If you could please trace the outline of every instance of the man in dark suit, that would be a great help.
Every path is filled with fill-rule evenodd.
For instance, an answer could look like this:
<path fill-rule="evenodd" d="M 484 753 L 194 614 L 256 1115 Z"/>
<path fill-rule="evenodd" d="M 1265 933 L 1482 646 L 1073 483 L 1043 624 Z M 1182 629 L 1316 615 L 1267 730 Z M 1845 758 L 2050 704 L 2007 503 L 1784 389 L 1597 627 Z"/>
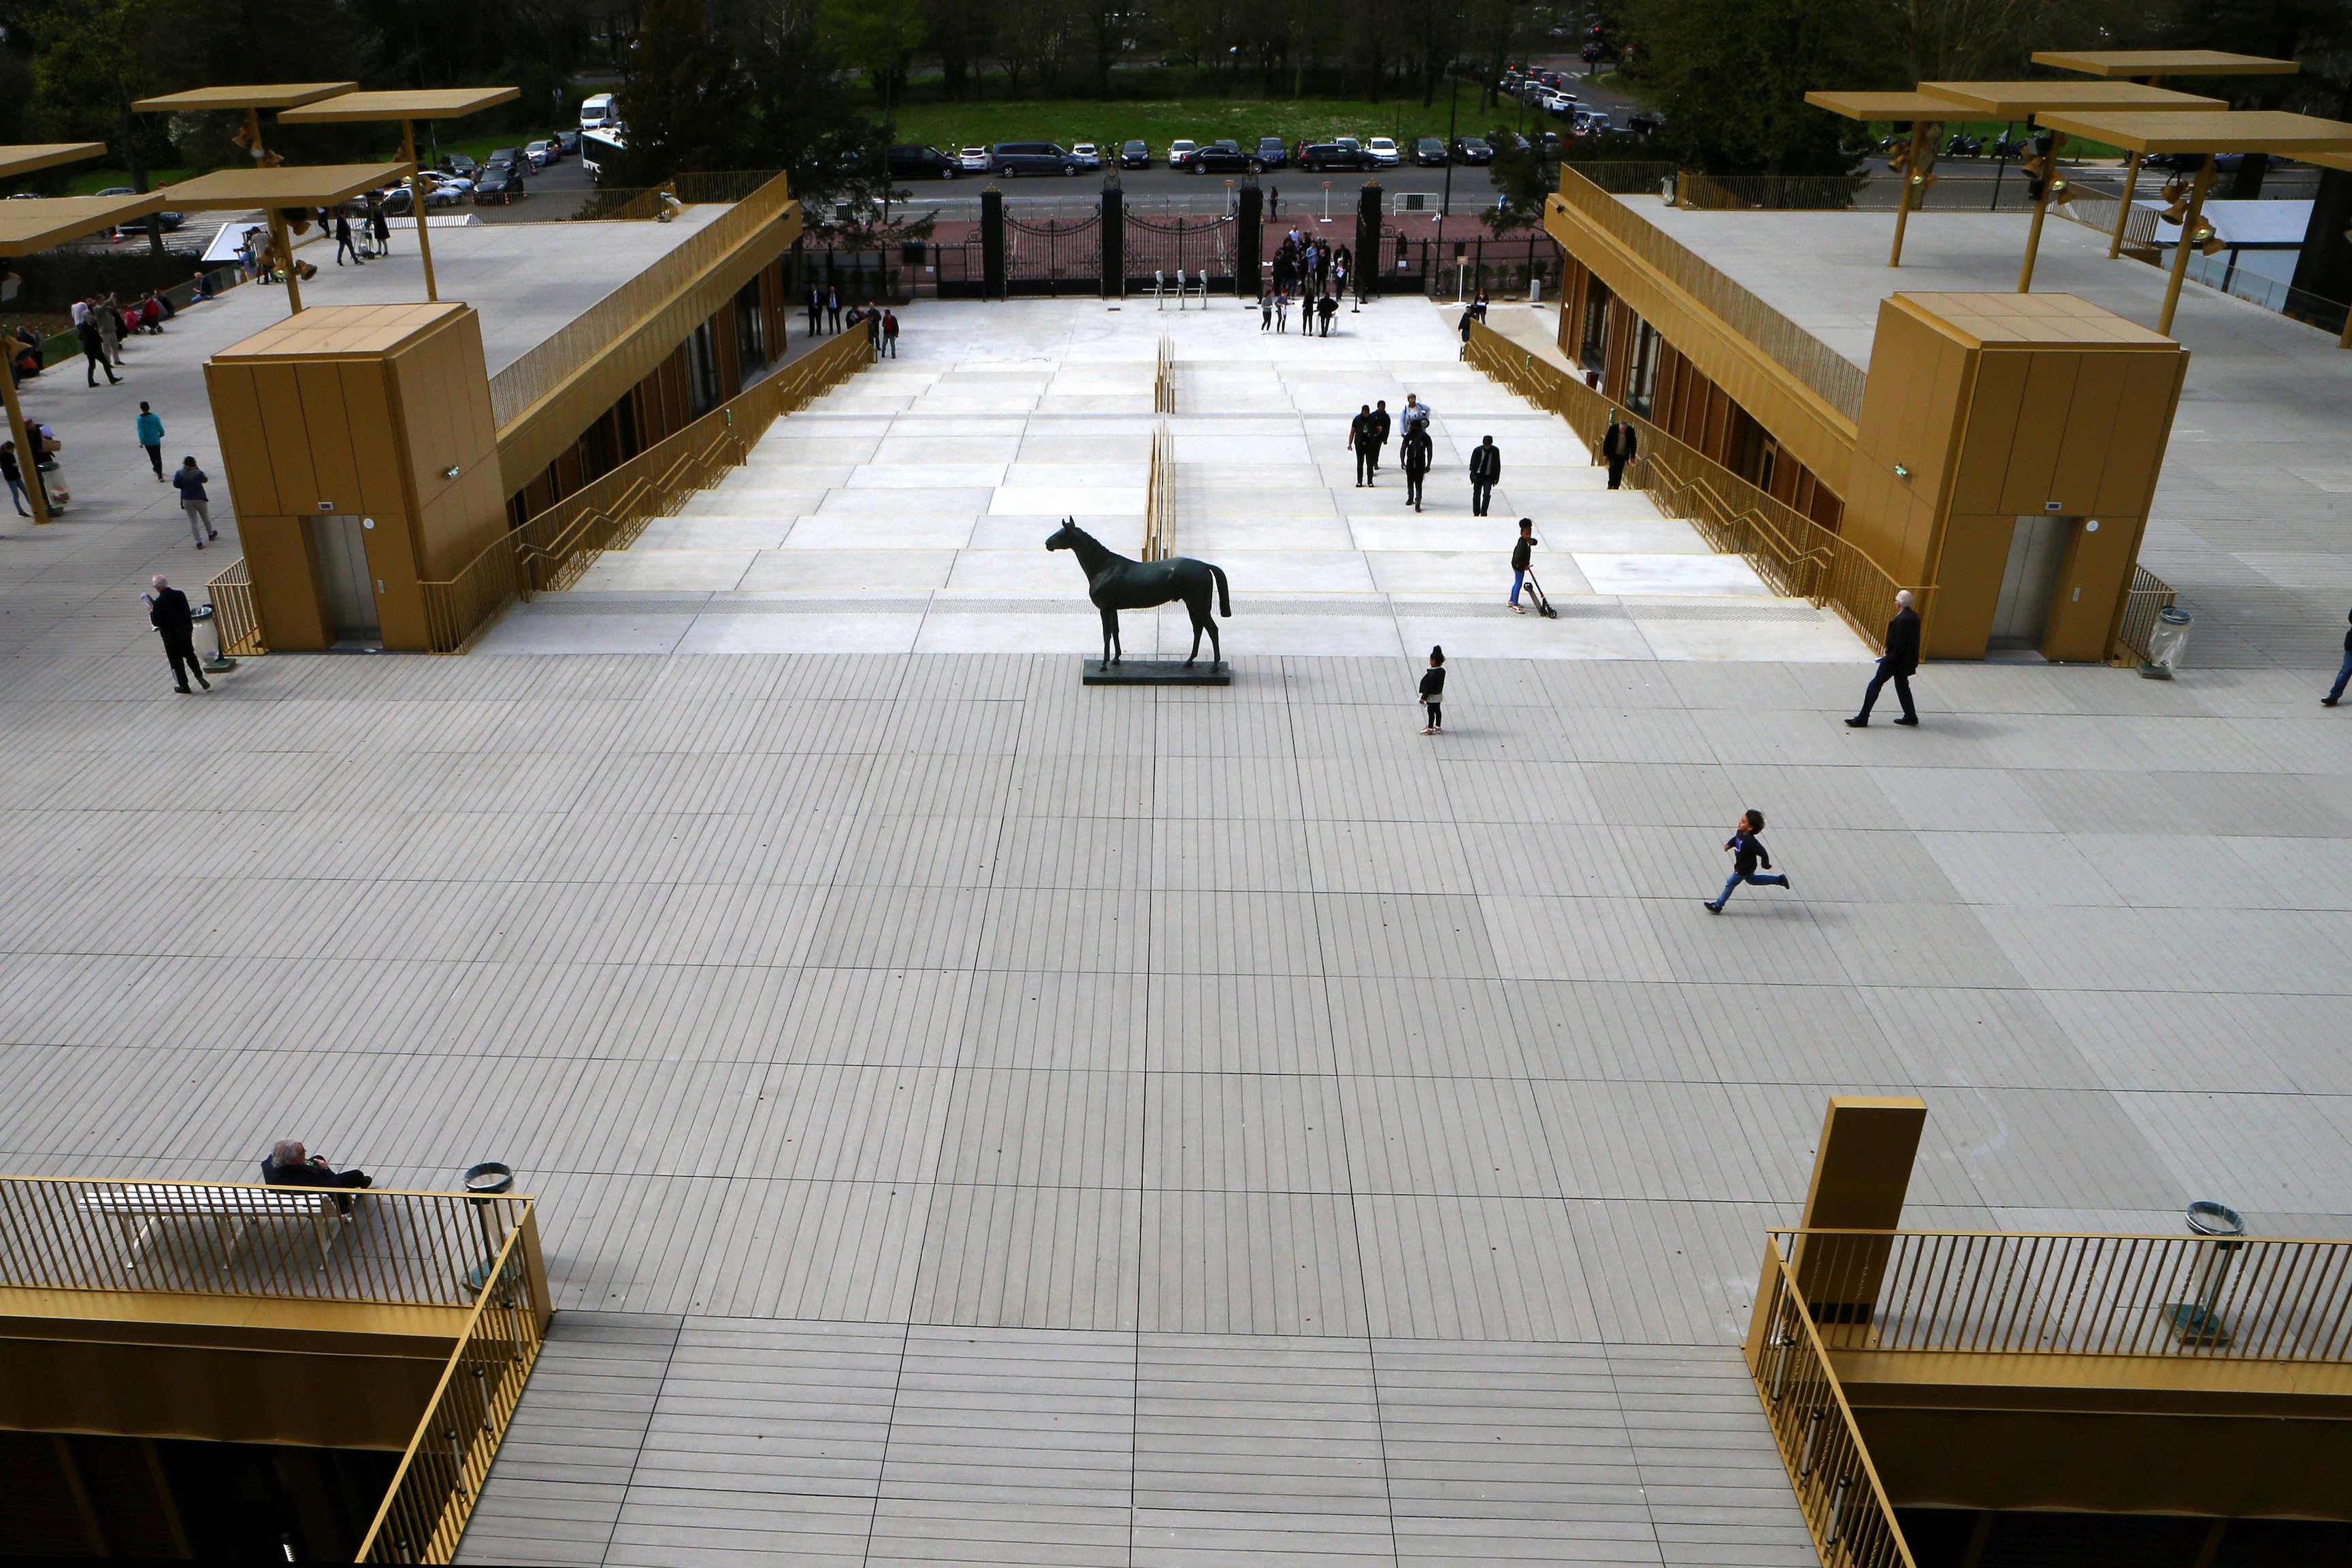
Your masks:
<path fill-rule="evenodd" d="M 1385 447 L 1390 439 L 1392 427 L 1391 419 L 1384 399 L 1377 402 L 1372 413 L 1378 441 L 1373 456 L 1373 466 L 1375 474 L 1385 453 Z"/>
<path fill-rule="evenodd" d="M 1916 726 L 1918 721 L 1907 679 L 1917 670 L 1920 654 L 1920 618 L 1912 605 L 1912 595 L 1904 589 L 1895 595 L 1898 607 L 1885 632 L 1884 654 L 1867 688 L 1860 713 L 1845 721 L 1848 727 L 1867 728 L 1871 710 L 1883 687 L 1891 679 L 1902 706 L 1902 716 L 1894 721 L 1898 725 Z"/>
<path fill-rule="evenodd" d="M 1348 440 L 1356 466 L 1356 487 L 1362 488 L 1372 485 L 1376 472 L 1378 449 L 1381 438 L 1379 425 L 1369 405 L 1365 405 L 1350 423 Z"/>
<path fill-rule="evenodd" d="M 179 693 L 191 694 L 188 679 L 193 677 L 200 688 L 210 689 L 193 646 L 193 613 L 184 593 L 170 585 L 161 574 L 152 577 L 152 591 L 145 597 L 150 606 L 151 623 L 161 635 Z"/>
<path fill-rule="evenodd" d="M 1637 455 L 1638 438 L 1634 428 L 1622 421 L 1617 410 L 1613 410 L 1601 446 L 1601 452 L 1608 468 L 1608 489 L 1619 489 L 1624 467 Z"/>
<path fill-rule="evenodd" d="M 1473 512 L 1475 516 L 1486 516 L 1493 490 L 1499 481 L 1500 470 L 1499 451 L 1490 435 L 1483 437 L 1480 446 L 1475 449 L 1469 461 L 1469 474 L 1473 493 Z"/>

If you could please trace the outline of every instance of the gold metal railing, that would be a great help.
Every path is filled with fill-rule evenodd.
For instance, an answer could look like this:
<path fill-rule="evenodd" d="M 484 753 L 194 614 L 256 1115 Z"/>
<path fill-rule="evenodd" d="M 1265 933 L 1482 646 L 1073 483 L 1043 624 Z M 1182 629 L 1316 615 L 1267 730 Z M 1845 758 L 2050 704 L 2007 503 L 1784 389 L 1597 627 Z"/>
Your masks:
<path fill-rule="evenodd" d="M 462 1307 L 473 1304 L 481 1272 L 521 1226 L 532 1205 L 529 1197 L 371 1189 L 361 1192 L 292 1186 L 77 1178 L 0 1177 L 0 1286 L 54 1290 L 168 1292 L 362 1303 Z M 352 1200 L 349 1217 L 336 1213 L 336 1196 Z"/>
<path fill-rule="evenodd" d="M 1849 541 L 1587 386 L 1583 381 L 1480 323 L 1475 323 L 1466 356 L 1469 362 L 1538 406 L 1562 416 L 1596 458 L 1612 407 L 1636 429 L 1640 456 L 1626 468 L 1625 482 L 1650 492 L 1662 510 L 1692 522 L 1713 550 L 1743 555 L 1775 593 L 1833 609 L 1874 648 L 1882 648 L 1884 627 L 1897 591 L 1907 585 L 1924 615 L 1932 589 L 1900 584 Z"/>
<path fill-rule="evenodd" d="M 2149 640 L 2162 611 L 2177 605 L 2177 591 L 2144 567 L 2136 565 L 2116 637 L 2119 649 L 2145 661 L 2149 656 Z"/>
<path fill-rule="evenodd" d="M 1172 554 L 1175 524 L 1173 440 L 1164 422 L 1152 434 L 1148 474 L 1142 560 L 1161 560 Z"/>
<path fill-rule="evenodd" d="M 1155 369 L 1154 408 L 1155 413 L 1166 414 L 1174 412 L 1174 362 L 1172 340 L 1169 334 L 1162 332 L 1158 345 Z"/>
<path fill-rule="evenodd" d="M 459 652 L 508 602 L 570 586 L 603 550 L 625 548 L 653 519 L 671 514 L 695 491 L 708 488 L 741 462 L 775 419 L 805 406 L 872 361 L 873 350 L 865 332 L 846 332 L 815 349 L 497 540 L 448 580 L 421 583 L 432 650 Z"/>
<path fill-rule="evenodd" d="M 1709 312 L 1792 374 L 1849 420 L 1859 420 L 1865 371 L 1793 322 L 1570 165 L 1562 164 L 1558 195 L 1575 212 L 1622 245 Z"/>
<path fill-rule="evenodd" d="M 509 1236 L 491 1266 L 479 1297 L 355 1559 L 368 1563 L 446 1563 L 452 1561 L 541 1347 L 546 1304 L 539 1300 L 521 1234 Z"/>
<path fill-rule="evenodd" d="M 1747 1363 L 1819 1556 L 1826 1568 L 1913 1568 L 1914 1561 L 1827 1354 L 1821 1332 L 1777 1244 L 1769 1241 L 1746 1352 Z"/>
<path fill-rule="evenodd" d="M 2352 1242 L 2256 1237 L 1936 1231 L 1771 1231 L 1773 1255 L 1789 1257 L 1829 1344 L 1838 1350 L 2334 1363 L 2352 1362 Z"/>
<path fill-rule="evenodd" d="M 787 176 L 776 173 L 746 193 L 725 212 L 545 341 L 499 371 L 490 381 L 493 421 L 501 430 L 614 342 L 625 335 L 708 268 L 764 226 L 782 218 L 791 203 Z M 719 195 L 750 176 L 719 174 L 692 187 L 698 196 Z"/>
<path fill-rule="evenodd" d="M 255 607 L 250 574 L 242 556 L 207 584 L 221 654 L 233 658 L 254 656 L 267 652 Z"/>

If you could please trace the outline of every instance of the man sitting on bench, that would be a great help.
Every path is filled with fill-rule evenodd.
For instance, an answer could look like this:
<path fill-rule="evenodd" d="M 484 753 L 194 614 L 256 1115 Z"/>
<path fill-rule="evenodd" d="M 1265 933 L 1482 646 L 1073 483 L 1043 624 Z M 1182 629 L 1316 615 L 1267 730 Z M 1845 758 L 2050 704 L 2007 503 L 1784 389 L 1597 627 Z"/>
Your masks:
<path fill-rule="evenodd" d="M 321 1156 L 309 1155 L 300 1141 L 286 1140 L 275 1143 L 270 1155 L 262 1163 L 265 1182 L 271 1184 L 290 1184 L 343 1188 L 367 1188 L 373 1185 L 372 1178 L 357 1169 L 336 1172 Z M 340 1211 L 347 1215 L 351 1212 L 351 1199 L 340 1196 L 336 1200 Z"/>

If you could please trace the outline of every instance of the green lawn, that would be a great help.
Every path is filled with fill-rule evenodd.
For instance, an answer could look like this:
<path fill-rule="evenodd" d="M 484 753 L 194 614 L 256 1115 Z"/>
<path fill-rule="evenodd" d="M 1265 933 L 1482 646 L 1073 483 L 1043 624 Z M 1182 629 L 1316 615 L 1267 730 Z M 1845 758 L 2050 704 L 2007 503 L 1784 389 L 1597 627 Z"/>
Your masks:
<path fill-rule="evenodd" d="M 1182 137 L 1203 142 L 1228 137 L 1253 147 L 1261 136 L 1279 136 L 1286 144 L 1340 136 L 1394 135 L 1409 153 L 1411 138 L 1447 133 L 1448 102 L 1443 96 L 1432 109 L 1411 103 L 1331 100 L 1202 100 L 1107 102 L 1085 100 L 919 104 L 901 108 L 892 114 L 894 142 L 931 144 L 951 153 L 962 146 L 1025 140 L 1051 141 L 1065 146 L 1089 141 L 1108 150 L 1130 138 L 1149 142 L 1156 160 L 1165 162 L 1169 142 Z M 1480 114 L 1477 93 L 1466 87 L 1462 91 L 1458 134 L 1475 134 L 1489 129 L 1498 120 L 1517 125 L 1517 105 L 1498 106 L 1490 115 Z"/>

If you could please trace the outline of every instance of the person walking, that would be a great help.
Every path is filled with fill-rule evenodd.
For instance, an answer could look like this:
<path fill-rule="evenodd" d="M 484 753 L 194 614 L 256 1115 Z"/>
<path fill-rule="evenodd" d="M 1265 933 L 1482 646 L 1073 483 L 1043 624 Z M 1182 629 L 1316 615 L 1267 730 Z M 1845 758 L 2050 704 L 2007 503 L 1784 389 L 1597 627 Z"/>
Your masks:
<path fill-rule="evenodd" d="M 152 592 L 145 596 L 152 624 L 161 636 L 177 689 L 182 694 L 192 694 L 188 682 L 191 677 L 203 689 L 211 689 L 193 645 L 193 613 L 184 593 L 170 585 L 163 574 L 152 577 Z"/>
<path fill-rule="evenodd" d="M 348 254 L 353 266 L 363 266 L 364 262 L 354 244 L 352 227 L 347 212 L 338 209 L 334 217 L 333 231 L 337 247 L 334 262 L 339 266 L 344 265 L 344 257 Z"/>
<path fill-rule="evenodd" d="M 35 515 L 26 509 L 26 503 L 28 499 L 14 440 L 0 441 L 0 479 L 4 479 L 15 504 L 16 514 L 22 518 Z"/>
<path fill-rule="evenodd" d="M 1735 868 L 1717 900 L 1704 902 L 1710 912 L 1720 915 L 1734 889 L 1743 881 L 1759 886 L 1775 886 L 1793 891 L 1791 881 L 1785 874 L 1759 874 L 1759 863 L 1769 873 L 1773 863 L 1759 838 L 1766 823 L 1761 812 L 1749 808 L 1735 825 L 1731 836 L 1723 847 L 1735 856 Z"/>
<path fill-rule="evenodd" d="M 1347 443 L 1355 457 L 1356 488 L 1372 488 L 1376 472 L 1378 441 L 1378 426 L 1369 405 L 1365 405 L 1350 423 Z"/>
<path fill-rule="evenodd" d="M 1377 472 L 1385 455 L 1385 447 L 1390 438 L 1392 426 L 1391 417 L 1383 399 L 1376 402 L 1373 415 L 1378 440 L 1373 455 L 1373 469 Z"/>
<path fill-rule="evenodd" d="M 1261 332 L 1265 333 L 1272 331 L 1273 317 L 1273 293 L 1270 288 L 1262 290 L 1260 301 L 1261 310 Z"/>
<path fill-rule="evenodd" d="M 1638 453 L 1638 437 L 1633 426 L 1623 422 L 1618 410 L 1612 409 L 1601 446 L 1601 454 L 1608 469 L 1607 488 L 1612 491 L 1620 489 L 1623 469 Z"/>
<path fill-rule="evenodd" d="M 1909 685 L 1909 678 L 1917 671 L 1920 654 L 1920 619 L 1912 605 L 1912 594 L 1906 589 L 1896 593 L 1897 610 L 1888 625 L 1884 642 L 1885 650 L 1869 684 L 1859 713 L 1844 721 L 1849 728 L 1866 728 L 1874 706 L 1883 687 L 1892 680 L 1902 708 L 1902 716 L 1893 721 L 1899 725 L 1916 726 L 1919 722 Z M 2352 650 L 2352 637 L 2347 637 L 2347 650 Z"/>
<path fill-rule="evenodd" d="M 379 256 L 389 257 L 390 228 L 383 202 L 371 201 L 367 216 L 367 220 L 374 240 L 374 247 Z"/>
<path fill-rule="evenodd" d="M 1433 441 L 1428 432 L 1426 420 L 1407 425 L 1401 447 L 1401 463 L 1406 480 L 1406 500 L 1417 513 L 1423 510 L 1423 485 L 1433 457 Z"/>
<path fill-rule="evenodd" d="M 2338 704 L 2348 681 L 2352 681 L 2352 630 L 2347 630 L 2344 641 L 2344 658 L 2334 683 L 2327 695 L 2321 700 L 2321 706 L 2333 707 Z M 16 482 L 12 474 L 10 481 L 13 489 Z"/>
<path fill-rule="evenodd" d="M 1402 435 L 1409 435 L 1417 426 L 1425 426 L 1433 415 L 1430 405 L 1421 402 L 1415 394 L 1408 393 L 1404 405 L 1398 414 Z"/>
<path fill-rule="evenodd" d="M 895 312 L 886 308 L 882 316 L 882 341 L 884 356 L 894 359 L 898 357 L 898 344 L 899 334 L 899 323 Z"/>
<path fill-rule="evenodd" d="M 843 310 L 837 288 L 827 286 L 824 301 L 828 332 L 838 333 L 842 329 L 842 313 Z"/>
<path fill-rule="evenodd" d="M 1275 302 L 1276 330 L 1277 335 L 1286 334 L 1289 302 L 1286 289 L 1277 290 Z"/>
<path fill-rule="evenodd" d="M 110 386 L 121 382 L 105 353 L 103 342 L 92 311 L 85 300 L 80 307 L 82 313 L 77 324 L 77 337 L 86 360 L 86 385 L 94 388 L 98 373 L 103 371 Z"/>
<path fill-rule="evenodd" d="M 819 289 L 813 285 L 809 291 L 806 308 L 809 328 L 809 336 L 813 338 L 822 333 L 823 296 Z"/>
<path fill-rule="evenodd" d="M 1433 646 L 1429 656 L 1429 667 L 1421 679 L 1418 691 L 1426 714 L 1423 735 L 1435 735 L 1442 732 L 1442 700 L 1445 676 L 1443 646 Z"/>
<path fill-rule="evenodd" d="M 1278 187 L 1269 184 L 1267 188 L 1266 219 L 1270 223 L 1279 219 L 1279 195 Z"/>
<path fill-rule="evenodd" d="M 1325 338 L 1328 337 L 1333 321 L 1338 310 L 1337 297 L 1326 293 L 1320 300 L 1318 307 L 1320 318 L 1320 335 Z"/>
<path fill-rule="evenodd" d="M 1487 515 L 1493 490 L 1498 483 L 1501 470 L 1499 450 L 1496 446 L 1492 435 L 1483 437 L 1480 446 L 1475 449 L 1469 460 L 1469 477 L 1472 489 L 1473 515 L 1482 517 Z"/>
<path fill-rule="evenodd" d="M 1508 602 L 1515 614 L 1526 614 L 1525 608 L 1521 603 L 1522 588 L 1530 571 L 1532 549 L 1539 542 L 1532 533 L 1532 519 L 1523 517 L 1519 521 L 1519 534 L 1510 557 L 1513 578 Z"/>
<path fill-rule="evenodd" d="M 121 346 L 125 333 L 126 323 L 115 296 L 110 293 L 94 308 L 92 320 L 98 329 L 109 364 L 120 367 L 122 363 Z"/>
<path fill-rule="evenodd" d="M 863 322 L 866 330 L 870 360 L 878 360 L 881 356 L 881 319 L 879 310 L 867 310 Z"/>
<path fill-rule="evenodd" d="M 205 487 L 208 476 L 200 468 L 194 456 L 184 457 L 183 466 L 173 474 L 171 481 L 179 493 L 182 506 L 198 549 L 203 550 L 206 539 L 216 540 L 218 535 L 209 521 L 208 496 Z"/>
<path fill-rule="evenodd" d="M 149 404 L 143 400 L 140 405 L 140 412 L 135 422 L 135 430 L 139 443 L 145 450 L 159 483 L 166 482 L 161 454 L 164 427 L 159 416 L 153 414 Z"/>
<path fill-rule="evenodd" d="M 1465 308 L 1461 315 L 1457 327 L 1458 334 L 1464 346 L 1464 353 L 1465 358 L 1473 339 L 1474 311 L 1472 308 Z"/>

